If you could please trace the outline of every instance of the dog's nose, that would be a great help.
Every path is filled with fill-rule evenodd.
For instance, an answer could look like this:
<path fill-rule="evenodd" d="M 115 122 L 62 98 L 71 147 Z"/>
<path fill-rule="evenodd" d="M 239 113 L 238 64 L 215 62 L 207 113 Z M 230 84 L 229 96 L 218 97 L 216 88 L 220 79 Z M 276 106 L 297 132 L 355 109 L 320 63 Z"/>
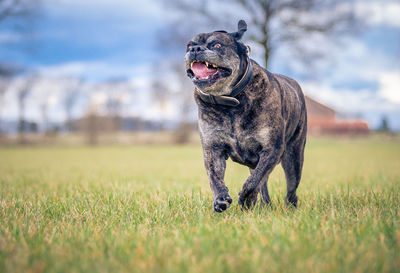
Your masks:
<path fill-rule="evenodd" d="M 206 49 L 206 47 L 198 45 L 195 45 L 191 47 L 190 51 L 192 52 L 196 52 L 205 51 Z"/>

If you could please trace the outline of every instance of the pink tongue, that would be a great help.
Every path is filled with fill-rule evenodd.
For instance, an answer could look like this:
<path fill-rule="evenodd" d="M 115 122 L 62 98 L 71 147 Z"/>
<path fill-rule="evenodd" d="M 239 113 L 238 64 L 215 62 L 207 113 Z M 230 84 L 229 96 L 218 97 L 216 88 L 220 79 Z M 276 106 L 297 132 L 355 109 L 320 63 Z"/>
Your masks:
<path fill-rule="evenodd" d="M 213 75 L 216 71 L 216 69 L 209 69 L 204 63 L 196 62 L 194 62 L 191 68 L 193 72 L 197 78 L 202 79 L 206 78 L 210 75 Z"/>

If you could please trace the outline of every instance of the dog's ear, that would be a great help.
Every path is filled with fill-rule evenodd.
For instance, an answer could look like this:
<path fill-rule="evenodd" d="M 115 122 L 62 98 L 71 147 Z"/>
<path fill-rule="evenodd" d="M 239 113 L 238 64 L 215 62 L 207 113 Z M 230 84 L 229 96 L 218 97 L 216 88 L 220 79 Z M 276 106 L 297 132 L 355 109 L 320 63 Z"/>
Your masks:
<path fill-rule="evenodd" d="M 238 23 L 238 31 L 236 32 L 231 33 L 231 34 L 236 40 L 240 40 L 242 37 L 245 31 L 246 33 L 247 29 L 247 25 L 245 21 L 244 20 L 240 20 Z"/>

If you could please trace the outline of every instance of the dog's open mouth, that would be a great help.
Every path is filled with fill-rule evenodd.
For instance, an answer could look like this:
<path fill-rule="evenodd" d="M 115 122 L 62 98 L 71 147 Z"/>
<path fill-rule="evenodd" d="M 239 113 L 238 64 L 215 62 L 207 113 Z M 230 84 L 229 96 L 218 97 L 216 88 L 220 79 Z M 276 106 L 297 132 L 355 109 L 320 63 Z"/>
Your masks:
<path fill-rule="evenodd" d="M 220 78 L 229 76 L 231 73 L 231 69 L 227 68 L 220 67 L 216 65 L 212 64 L 208 62 L 194 61 L 192 61 L 190 65 L 190 69 L 187 70 L 188 76 L 194 80 L 192 81 L 199 82 L 213 82 Z"/>

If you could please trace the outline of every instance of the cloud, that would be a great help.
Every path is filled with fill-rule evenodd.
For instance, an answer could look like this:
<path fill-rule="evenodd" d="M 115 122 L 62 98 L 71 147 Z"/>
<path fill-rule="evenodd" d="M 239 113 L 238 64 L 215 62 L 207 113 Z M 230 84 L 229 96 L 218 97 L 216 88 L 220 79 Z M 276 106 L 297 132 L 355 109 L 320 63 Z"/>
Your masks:
<path fill-rule="evenodd" d="M 381 97 L 386 99 L 391 102 L 395 104 L 400 108 L 400 71 L 396 71 L 394 72 L 382 73 L 379 78 L 380 82 L 380 88 L 378 94 Z"/>
<path fill-rule="evenodd" d="M 112 78 L 147 78 L 150 74 L 151 64 L 130 64 L 110 62 L 106 60 L 100 61 L 81 61 L 69 62 L 53 65 L 40 66 L 38 69 L 39 73 L 48 77 L 66 76 L 77 77 L 97 81 L 106 80 Z"/>
<path fill-rule="evenodd" d="M 378 84 L 377 90 L 366 88 L 355 91 L 349 88 L 337 88 L 326 82 L 306 81 L 301 83 L 304 93 L 336 109 L 338 113 L 347 116 L 357 117 L 361 115 L 368 121 L 372 128 L 378 128 L 381 116 L 387 115 L 393 129 L 400 130 L 400 71 L 384 71 L 377 74 Z"/>
<path fill-rule="evenodd" d="M 4 43 L 4 44 L 8 43 L 12 43 L 20 41 L 24 38 L 23 37 L 21 34 L 14 32 L 5 31 L 1 31 L 0 34 L 0 44 Z"/>
<path fill-rule="evenodd" d="M 61 14 L 65 13 L 72 16 L 71 11 L 75 11 L 74 15 L 80 17 L 84 14 L 90 17 L 104 17 L 104 14 L 118 14 L 118 17 L 122 16 L 123 17 L 134 14 L 146 17 L 149 16 L 160 16 L 163 12 L 162 6 L 159 2 L 152 0 L 148 1 L 134 0 L 119 0 L 115 1 L 105 0 L 87 0 L 83 1 L 79 0 L 60 0 L 56 1 L 50 0 L 46 0 L 46 7 L 57 14 Z"/>
<path fill-rule="evenodd" d="M 373 25 L 385 25 L 389 26 L 400 27 L 400 21 L 399 17 L 400 11 L 400 3 L 397 1 L 356 1 L 355 6 L 356 14 L 361 17 L 365 19 L 368 24 Z"/>
<path fill-rule="evenodd" d="M 355 115 L 361 112 L 366 111 L 386 110 L 392 108 L 392 104 L 387 101 L 377 104 L 378 99 L 375 92 L 367 89 L 357 91 L 357 92 L 351 89 L 341 89 L 335 88 L 327 84 L 322 83 L 318 82 L 302 82 L 302 88 L 306 94 L 332 107 L 338 111 L 344 114 L 351 114 Z"/>

